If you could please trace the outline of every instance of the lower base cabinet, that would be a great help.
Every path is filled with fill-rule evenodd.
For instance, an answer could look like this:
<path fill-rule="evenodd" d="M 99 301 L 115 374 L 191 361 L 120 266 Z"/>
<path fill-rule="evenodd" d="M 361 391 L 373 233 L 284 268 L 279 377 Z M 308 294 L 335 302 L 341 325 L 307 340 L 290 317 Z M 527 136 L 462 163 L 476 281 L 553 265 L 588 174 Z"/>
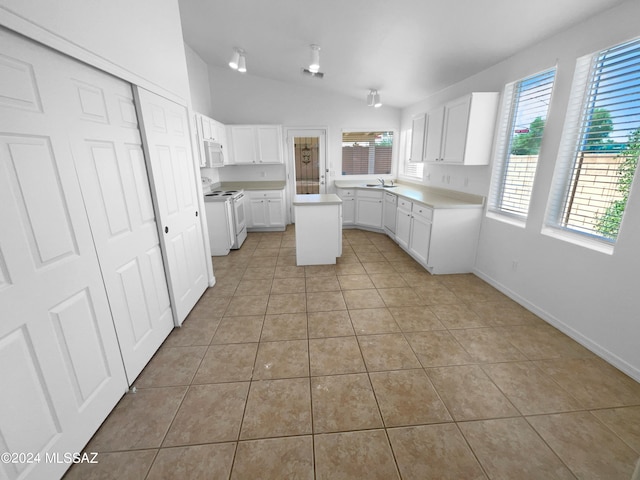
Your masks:
<path fill-rule="evenodd" d="M 256 231 L 263 230 L 284 230 L 286 226 L 286 218 L 284 204 L 283 191 L 279 190 L 268 191 L 264 190 L 257 190 L 249 191 L 245 190 L 245 194 L 247 198 L 246 204 L 248 208 L 246 213 L 247 229 Z"/>

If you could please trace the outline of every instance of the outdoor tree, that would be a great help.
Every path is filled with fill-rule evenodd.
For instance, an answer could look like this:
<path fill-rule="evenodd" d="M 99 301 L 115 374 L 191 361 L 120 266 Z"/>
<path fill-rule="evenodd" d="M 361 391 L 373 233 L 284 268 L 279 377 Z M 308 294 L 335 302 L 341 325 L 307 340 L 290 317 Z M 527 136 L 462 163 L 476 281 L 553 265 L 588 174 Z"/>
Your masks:
<path fill-rule="evenodd" d="M 545 121 L 540 117 L 536 117 L 529 126 L 528 132 L 519 134 L 514 137 L 511 149 L 511 155 L 538 155 L 539 151 L 545 124 Z"/>
<path fill-rule="evenodd" d="M 621 198 L 612 202 L 603 215 L 597 220 L 596 229 L 605 237 L 613 239 L 617 238 L 622 218 L 627 202 L 632 182 L 638 163 L 638 158 L 640 155 L 640 129 L 636 129 L 630 136 L 629 141 L 618 156 L 622 158 L 622 162 L 618 168 L 618 173 L 617 189 L 621 196 Z"/>
<path fill-rule="evenodd" d="M 597 108 L 592 111 L 587 132 L 585 138 L 586 150 L 592 151 L 595 150 L 607 150 L 614 144 L 613 140 L 609 139 L 609 135 L 613 129 L 613 123 L 610 112 L 606 109 L 602 108 Z"/>

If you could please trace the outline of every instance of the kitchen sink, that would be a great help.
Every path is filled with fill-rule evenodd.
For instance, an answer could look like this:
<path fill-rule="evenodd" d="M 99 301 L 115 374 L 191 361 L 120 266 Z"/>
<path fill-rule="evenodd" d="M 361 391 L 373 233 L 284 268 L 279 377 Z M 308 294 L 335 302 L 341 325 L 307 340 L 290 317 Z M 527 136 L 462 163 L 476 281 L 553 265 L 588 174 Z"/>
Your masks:
<path fill-rule="evenodd" d="M 369 187 L 373 187 L 390 188 L 394 188 L 398 186 L 396 185 L 390 185 L 372 184 L 367 184 L 364 186 Z"/>

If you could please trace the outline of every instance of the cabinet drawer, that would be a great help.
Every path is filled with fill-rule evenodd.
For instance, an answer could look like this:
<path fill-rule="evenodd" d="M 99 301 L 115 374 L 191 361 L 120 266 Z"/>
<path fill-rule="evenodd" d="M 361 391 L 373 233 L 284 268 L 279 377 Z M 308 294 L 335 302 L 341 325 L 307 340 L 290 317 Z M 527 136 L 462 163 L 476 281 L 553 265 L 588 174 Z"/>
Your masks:
<path fill-rule="evenodd" d="M 251 191 L 250 196 L 252 198 L 276 198 L 280 199 L 282 196 L 282 192 L 278 190 L 272 191 L 262 191 L 256 190 L 258 191 Z"/>
<path fill-rule="evenodd" d="M 397 202 L 398 208 L 402 208 L 402 209 L 411 211 L 412 206 L 412 202 L 410 201 L 399 197 Z"/>
<path fill-rule="evenodd" d="M 355 197 L 355 190 L 353 189 L 337 189 L 337 194 L 339 197 L 344 198 Z"/>
<path fill-rule="evenodd" d="M 416 203 L 413 204 L 413 209 L 412 211 L 414 215 L 419 216 L 427 220 L 431 221 L 433 217 L 433 208 L 429 207 Z"/>

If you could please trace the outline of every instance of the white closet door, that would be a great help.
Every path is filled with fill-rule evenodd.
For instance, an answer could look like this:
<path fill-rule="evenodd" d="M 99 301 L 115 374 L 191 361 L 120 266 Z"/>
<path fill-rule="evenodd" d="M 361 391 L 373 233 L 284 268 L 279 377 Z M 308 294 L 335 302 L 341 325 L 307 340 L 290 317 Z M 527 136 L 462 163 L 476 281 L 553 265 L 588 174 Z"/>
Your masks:
<path fill-rule="evenodd" d="M 128 381 L 132 383 L 171 331 L 174 325 L 147 174 L 131 87 L 128 83 L 71 61 L 61 73 L 68 78 L 66 93 L 69 99 L 65 121 L 69 126 L 75 162 L 109 300 Z"/>
<path fill-rule="evenodd" d="M 113 324 L 68 140 L 68 125 L 58 116 L 69 108 L 69 99 L 60 94 L 62 81 L 59 75 L 65 64 L 62 57 L 42 47 L 0 29 L 0 180 L 0 452 L 41 452 L 41 462 L 30 464 L 0 463 L 0 478 L 59 478 L 69 465 L 44 462 L 46 452 L 79 452 L 128 388 Z"/>
<path fill-rule="evenodd" d="M 153 184 L 158 217 L 158 224 L 161 229 L 161 241 L 165 247 L 167 274 L 172 304 L 175 309 L 174 317 L 177 325 L 181 324 L 207 287 L 206 262 L 195 179 L 195 165 L 191 150 L 188 115 L 185 107 L 138 87 L 134 87 L 141 116 L 140 122 Z"/>

